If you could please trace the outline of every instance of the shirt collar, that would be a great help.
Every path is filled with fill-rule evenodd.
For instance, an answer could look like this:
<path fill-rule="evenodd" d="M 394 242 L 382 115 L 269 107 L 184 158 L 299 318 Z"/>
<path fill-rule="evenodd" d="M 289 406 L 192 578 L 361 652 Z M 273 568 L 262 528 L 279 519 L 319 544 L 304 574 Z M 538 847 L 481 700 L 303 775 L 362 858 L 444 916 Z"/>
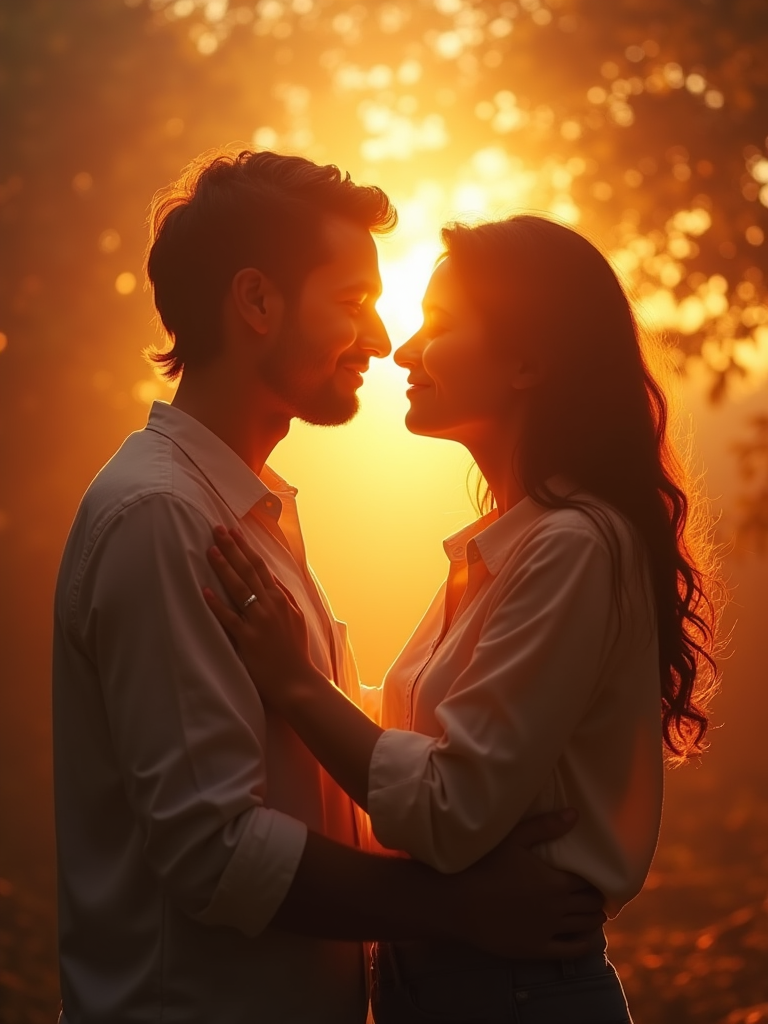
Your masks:
<path fill-rule="evenodd" d="M 262 479 L 220 438 L 192 416 L 164 402 L 155 401 L 151 408 L 146 428 L 169 438 L 193 462 L 237 518 L 241 518 L 256 506 L 275 519 L 279 518 L 282 508 L 281 495 L 293 497 L 298 493 L 267 466 L 262 470 Z"/>
<path fill-rule="evenodd" d="M 545 510 L 525 496 L 501 517 L 496 508 L 451 536 L 444 541 L 444 550 L 452 563 L 466 562 L 470 565 L 482 560 L 491 575 L 497 575 L 506 562 L 515 543 L 525 531 Z"/>

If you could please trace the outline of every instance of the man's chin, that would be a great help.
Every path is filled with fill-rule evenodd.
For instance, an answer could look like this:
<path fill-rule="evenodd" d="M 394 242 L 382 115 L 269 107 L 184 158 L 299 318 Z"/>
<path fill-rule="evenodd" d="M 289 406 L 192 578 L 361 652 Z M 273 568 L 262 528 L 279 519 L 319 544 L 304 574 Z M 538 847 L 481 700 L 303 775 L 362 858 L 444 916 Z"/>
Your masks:
<path fill-rule="evenodd" d="M 344 399 L 336 396 L 334 401 L 329 400 L 314 406 L 306 406 L 296 410 L 295 416 L 301 421 L 310 425 L 321 426 L 339 426 L 350 422 L 356 415 L 360 408 L 360 403 L 356 394 Z"/>

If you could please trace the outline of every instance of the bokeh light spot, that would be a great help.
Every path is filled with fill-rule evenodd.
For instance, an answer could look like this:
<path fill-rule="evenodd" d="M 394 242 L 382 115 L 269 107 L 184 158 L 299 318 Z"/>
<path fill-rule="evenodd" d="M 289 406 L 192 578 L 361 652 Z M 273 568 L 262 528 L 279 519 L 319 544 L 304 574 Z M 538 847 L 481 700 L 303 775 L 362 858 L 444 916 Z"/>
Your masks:
<path fill-rule="evenodd" d="M 705 91 L 707 83 L 705 79 L 701 74 L 694 73 L 687 76 L 685 80 L 685 85 L 689 92 L 696 94 L 701 94 Z"/>
<path fill-rule="evenodd" d="M 209 55 L 217 50 L 219 43 L 217 37 L 213 32 L 203 32 L 198 37 L 196 43 L 198 51 L 204 55 Z"/>
<path fill-rule="evenodd" d="M 121 239 L 119 233 L 113 229 L 106 229 L 100 235 L 98 241 L 98 247 L 101 252 L 107 254 L 113 253 L 119 249 L 121 244 Z"/>
<path fill-rule="evenodd" d="M 601 181 L 593 184 L 591 191 L 594 198 L 602 202 L 610 200 L 613 195 L 613 188 L 609 183 Z"/>
<path fill-rule="evenodd" d="M 132 388 L 132 397 L 141 404 L 150 405 L 156 400 L 164 397 L 164 388 L 160 381 L 156 379 L 137 381 Z"/>
<path fill-rule="evenodd" d="M 119 295 L 126 296 L 134 292 L 137 282 L 136 278 L 134 274 L 126 271 L 119 274 L 115 281 L 115 288 Z"/>
<path fill-rule="evenodd" d="M 669 62 L 664 66 L 663 73 L 667 84 L 673 88 L 682 88 L 685 83 L 685 78 L 681 65 L 675 62 Z"/>
<path fill-rule="evenodd" d="M 0 353 L 6 350 L 8 346 L 8 337 L 4 332 L 0 332 Z"/>
<path fill-rule="evenodd" d="M 258 149 L 273 149 L 278 146 L 279 138 L 278 134 L 275 129 L 269 126 L 262 126 L 253 131 L 252 141 L 254 146 Z"/>
<path fill-rule="evenodd" d="M 72 178 L 72 189 L 78 194 L 83 195 L 89 192 L 93 186 L 93 177 L 87 172 L 79 172 Z"/>

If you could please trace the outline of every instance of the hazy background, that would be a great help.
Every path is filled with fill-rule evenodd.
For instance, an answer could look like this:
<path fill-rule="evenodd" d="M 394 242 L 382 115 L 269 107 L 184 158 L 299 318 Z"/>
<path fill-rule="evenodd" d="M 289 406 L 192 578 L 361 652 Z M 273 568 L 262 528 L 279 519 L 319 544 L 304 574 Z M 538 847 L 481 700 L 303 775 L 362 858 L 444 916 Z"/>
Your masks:
<path fill-rule="evenodd" d="M 502 215 L 524 207 L 549 211 L 585 230 L 609 251 L 650 327 L 663 336 L 680 373 L 677 418 L 717 515 L 732 598 L 725 624 L 732 634 L 710 751 L 702 763 L 671 774 L 660 851 L 646 890 L 611 927 L 611 946 L 639 1024 L 768 1021 L 768 801 L 764 725 L 768 708 L 768 473 L 768 240 L 768 17 L 764 0 L 524 0 L 515 3 L 411 2 L 124 0 L 0 1 L 0 989 L 0 1024 L 56 1019 L 49 675 L 51 598 L 60 551 L 82 490 L 128 432 L 143 426 L 151 400 L 173 396 L 141 358 L 141 349 L 158 339 L 141 271 L 150 197 L 200 151 L 228 142 L 298 152 L 386 187 L 401 211 L 401 227 L 380 246 L 386 291 L 379 306 L 397 345 L 419 321 L 418 304 L 446 218 Z M 342 429 L 295 428 L 270 461 L 296 486 L 311 560 L 352 636 L 364 680 L 378 682 L 442 578 L 446 567 L 440 541 L 473 516 L 467 493 L 468 456 L 456 446 L 409 436 L 402 425 L 404 374 L 389 361 L 371 367 L 357 421 Z"/>

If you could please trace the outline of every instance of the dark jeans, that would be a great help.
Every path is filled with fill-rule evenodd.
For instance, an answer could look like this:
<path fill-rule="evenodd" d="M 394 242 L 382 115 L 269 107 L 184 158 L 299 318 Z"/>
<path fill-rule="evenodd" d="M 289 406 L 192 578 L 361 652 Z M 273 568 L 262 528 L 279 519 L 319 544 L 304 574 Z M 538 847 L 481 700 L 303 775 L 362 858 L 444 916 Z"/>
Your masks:
<path fill-rule="evenodd" d="M 573 961 L 525 961 L 497 958 L 468 947 L 419 942 L 379 943 L 374 949 L 371 1006 L 376 1024 L 632 1024 L 625 997 L 616 972 L 603 953 L 592 954 Z"/>

